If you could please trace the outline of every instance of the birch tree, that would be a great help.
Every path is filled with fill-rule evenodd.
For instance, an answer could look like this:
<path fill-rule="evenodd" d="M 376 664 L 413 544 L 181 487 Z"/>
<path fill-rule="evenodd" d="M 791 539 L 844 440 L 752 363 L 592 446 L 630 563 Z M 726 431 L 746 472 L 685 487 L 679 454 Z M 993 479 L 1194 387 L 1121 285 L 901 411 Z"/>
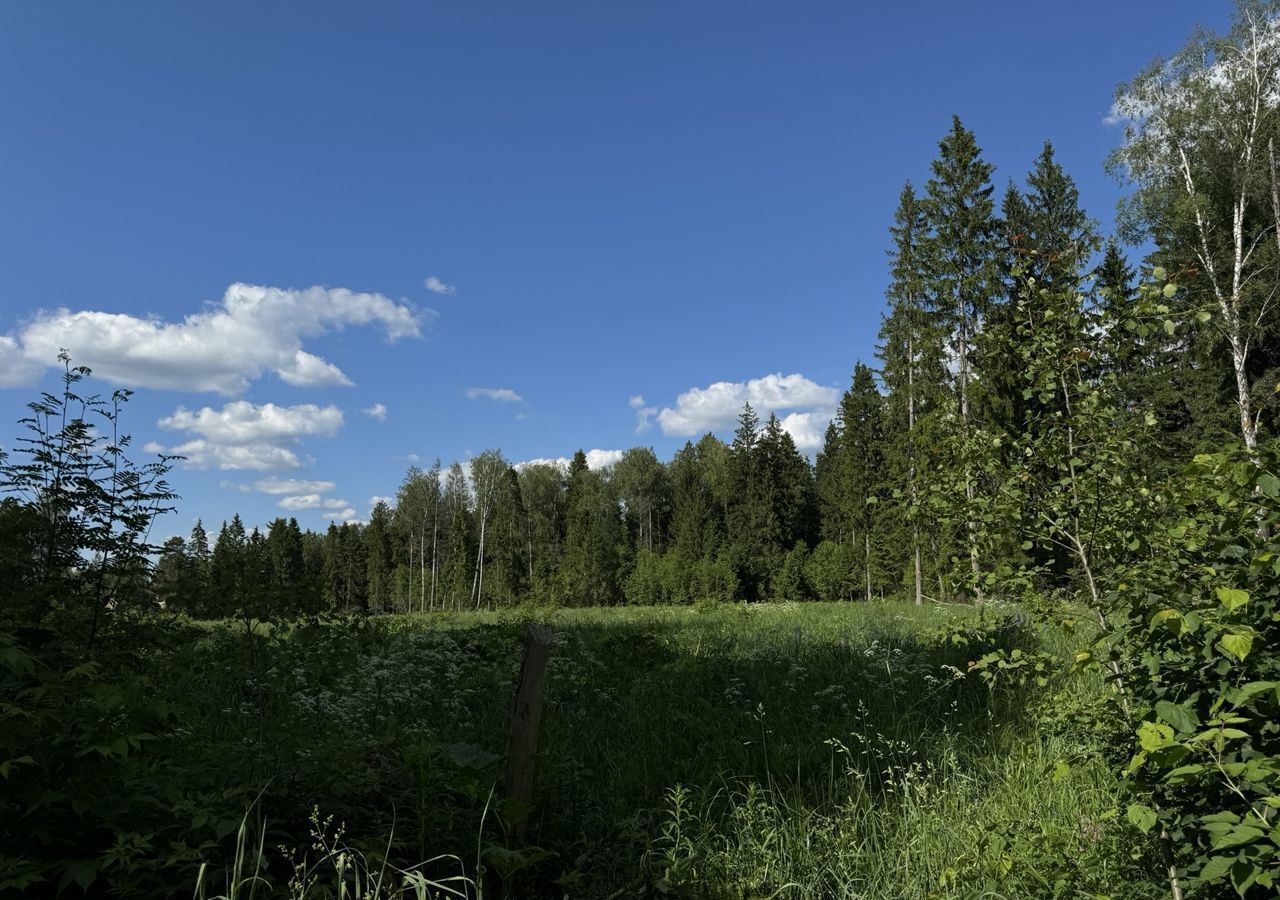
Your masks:
<path fill-rule="evenodd" d="M 1112 119 L 1124 123 L 1124 140 L 1110 158 L 1111 171 L 1137 188 L 1120 210 L 1131 238 L 1153 237 L 1180 267 L 1180 280 L 1203 301 L 1197 313 L 1212 320 L 1229 350 L 1242 439 L 1251 454 L 1257 451 L 1257 412 L 1251 396 L 1250 355 L 1274 312 L 1280 242 L 1280 187 L 1276 179 L 1276 138 L 1280 120 L 1280 5 L 1274 0 L 1241 0 L 1228 35 L 1199 32 L 1170 60 L 1158 60 L 1118 91 Z"/>
<path fill-rule="evenodd" d="M 510 466 L 499 450 L 491 449 L 483 452 L 471 460 L 470 471 L 475 500 L 475 512 L 478 531 L 478 540 L 472 592 L 475 608 L 479 608 L 482 603 L 487 531 L 504 479 Z"/>

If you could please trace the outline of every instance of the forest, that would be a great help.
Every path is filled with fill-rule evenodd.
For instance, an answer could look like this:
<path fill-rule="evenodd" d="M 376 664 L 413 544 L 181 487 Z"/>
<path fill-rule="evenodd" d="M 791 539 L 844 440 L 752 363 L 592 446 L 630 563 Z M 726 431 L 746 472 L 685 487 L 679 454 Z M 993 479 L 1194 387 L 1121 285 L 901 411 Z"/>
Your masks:
<path fill-rule="evenodd" d="M 406 472 L 393 500 L 377 502 L 367 520 L 305 531 L 293 517 L 249 529 L 240 516 L 153 544 L 179 499 L 167 481 L 177 457 L 135 463 L 127 435 L 129 393 L 88 394 L 91 372 L 64 353 L 61 388 L 32 402 L 0 473 L 0 896 L 394 897 L 1280 897 L 1280 8 L 1243 0 L 1226 34 L 1203 32 L 1117 89 L 1124 138 L 1106 165 L 1129 191 L 1109 234 L 1089 212 L 1049 141 L 1023 175 L 1000 178 L 960 116 L 942 133 L 926 181 L 903 186 L 886 235 L 888 285 L 875 358 L 857 361 L 821 447 L 810 460 L 777 418 L 743 407 L 731 442 L 708 433 L 665 460 L 641 446 L 596 469 L 580 449 L 568 463 L 513 464 L 499 449 Z M 503 792 L 507 732 L 528 623 L 555 631 L 530 803 Z"/>

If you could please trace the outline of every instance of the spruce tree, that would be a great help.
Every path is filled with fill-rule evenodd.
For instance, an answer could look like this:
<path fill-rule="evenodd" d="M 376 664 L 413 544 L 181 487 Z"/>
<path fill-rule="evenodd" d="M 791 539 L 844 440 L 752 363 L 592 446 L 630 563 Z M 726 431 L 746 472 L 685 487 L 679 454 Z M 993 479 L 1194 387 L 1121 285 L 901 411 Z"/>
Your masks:
<path fill-rule="evenodd" d="M 958 117 L 953 117 L 952 129 L 939 143 L 939 155 L 931 165 L 933 175 L 927 183 L 925 207 L 929 223 L 930 301 L 935 317 L 946 333 L 955 368 L 954 389 L 956 400 L 955 437 L 962 446 L 971 440 L 975 342 L 982 321 L 999 289 L 996 249 L 997 233 L 991 178 L 993 167 L 983 159 L 973 133 L 965 128 Z M 975 583 L 981 571 L 977 539 L 977 522 L 965 512 L 970 570 Z M 965 462 L 966 450 L 957 456 L 966 510 L 974 505 L 976 486 L 972 466 Z"/>
<path fill-rule="evenodd" d="M 946 390 L 942 332 L 929 299 L 931 280 L 929 225 L 925 205 L 909 183 L 902 190 L 891 231 L 891 282 L 886 294 L 889 310 L 882 322 L 878 350 L 882 379 L 887 392 L 884 451 L 897 501 L 894 505 L 906 530 L 907 563 L 916 604 L 924 603 L 923 543 L 919 499 L 921 476 L 932 443 L 921 436 L 937 424 Z"/>

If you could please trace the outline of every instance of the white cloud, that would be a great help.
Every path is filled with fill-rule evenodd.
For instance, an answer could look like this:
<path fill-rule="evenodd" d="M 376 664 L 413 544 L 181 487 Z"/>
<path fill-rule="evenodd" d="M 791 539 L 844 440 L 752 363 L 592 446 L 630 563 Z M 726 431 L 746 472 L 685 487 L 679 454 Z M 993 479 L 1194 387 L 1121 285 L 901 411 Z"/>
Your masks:
<path fill-rule="evenodd" d="M 520 394 L 510 388 L 490 388 L 470 387 L 465 390 L 465 396 L 469 399 L 486 399 L 494 401 L 507 403 L 514 402 L 522 402 L 523 399 Z"/>
<path fill-rule="evenodd" d="M 328 481 L 304 480 L 273 477 L 268 477 L 254 482 L 251 489 L 256 491 L 272 495 L 300 494 L 309 493 L 329 493 L 336 487 L 335 483 Z M 245 491 L 251 488 L 244 486 Z"/>
<path fill-rule="evenodd" d="M 315 492 L 310 494 L 285 496 L 277 503 L 281 508 L 292 511 L 321 510 L 344 510 L 350 507 L 350 502 L 344 499 L 325 498 Z"/>
<path fill-rule="evenodd" d="M 303 464 L 295 451 L 303 438 L 312 436 L 327 437 L 336 434 L 343 426 L 343 413 L 335 406 L 319 406 L 308 404 L 285 407 L 269 403 L 260 406 L 246 401 L 232 401 L 218 411 L 208 406 L 194 412 L 180 406 L 170 415 L 159 420 L 157 424 L 164 429 L 187 432 L 196 436 L 185 443 L 166 448 L 166 452 L 187 457 L 186 465 L 193 468 L 244 469 L 262 471 L 298 468 Z"/>
<path fill-rule="evenodd" d="M 745 403 L 750 403 L 762 418 L 781 410 L 808 410 L 812 413 L 830 416 L 840 395 L 835 388 L 819 385 L 799 374 L 783 375 L 779 373 L 743 382 L 718 382 L 704 388 L 693 388 L 679 395 L 674 406 L 661 409 L 656 415 L 664 435 L 688 436 L 729 428 L 734 424 Z"/>
<path fill-rule="evenodd" d="M 821 449 L 825 436 L 826 428 L 834 416 L 834 408 L 819 411 L 790 413 L 780 420 L 781 426 L 792 438 L 798 450 L 804 453 L 811 453 Z"/>
<path fill-rule="evenodd" d="M 651 426 L 653 417 L 658 413 L 658 408 L 651 406 L 647 406 L 643 396 L 637 395 L 630 398 L 629 405 L 636 413 L 636 434 L 647 432 Z"/>
<path fill-rule="evenodd" d="M 337 522 L 349 524 L 363 524 L 357 517 L 356 510 L 352 507 L 347 507 L 342 509 L 322 512 L 321 517 Z"/>
<path fill-rule="evenodd" d="M 613 450 L 593 449 L 585 452 L 589 468 L 594 471 L 609 467 L 620 461 L 625 451 L 620 450 Z M 517 463 L 514 468 L 521 470 L 527 467 L 537 465 L 551 465 L 566 470 L 570 467 L 571 461 L 570 457 L 560 457 L 556 458 L 536 458 Z"/>
<path fill-rule="evenodd" d="M 387 417 L 387 409 L 385 405 L 381 403 L 376 403 L 362 410 L 365 415 L 379 422 L 385 421 Z"/>
<path fill-rule="evenodd" d="M 29 385 L 35 382 L 45 369 L 46 363 L 36 361 L 25 357 L 19 344 L 12 336 L 0 335 L 0 388 Z M 56 355 L 47 362 L 56 360 Z"/>
<path fill-rule="evenodd" d="M 445 283 L 441 279 L 434 275 L 429 275 L 424 282 L 424 287 L 431 292 L 438 294 L 451 296 L 456 294 L 456 287 Z"/>
<path fill-rule="evenodd" d="M 379 503 L 384 503 L 390 506 L 394 506 L 394 497 L 388 496 L 375 495 L 369 498 L 368 504 L 371 509 Z"/>
<path fill-rule="evenodd" d="M 380 327 L 389 341 L 421 335 L 422 318 L 435 315 L 430 309 L 419 313 L 380 294 L 319 287 L 295 290 L 236 283 L 228 288 L 220 303 L 176 322 L 99 311 L 62 309 L 40 312 L 14 335 L 0 336 L 0 387 L 31 382 L 47 366 L 54 365 L 60 348 L 68 348 L 75 363 L 91 367 L 96 375 L 114 383 L 139 387 L 238 394 L 269 370 L 294 386 L 328 386 L 352 384 L 337 366 L 303 349 L 303 340 L 361 325 Z"/>

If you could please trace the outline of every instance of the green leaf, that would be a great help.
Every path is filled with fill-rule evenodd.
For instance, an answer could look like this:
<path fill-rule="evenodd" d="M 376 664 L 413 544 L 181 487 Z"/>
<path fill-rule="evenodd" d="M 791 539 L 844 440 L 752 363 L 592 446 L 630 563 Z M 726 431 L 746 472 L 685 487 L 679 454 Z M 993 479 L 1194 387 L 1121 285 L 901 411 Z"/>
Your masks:
<path fill-rule="evenodd" d="M 1184 622 L 1183 616 L 1180 611 L 1173 609 L 1166 609 L 1158 612 L 1152 617 L 1151 624 L 1153 628 L 1158 625 L 1163 624 L 1176 635 L 1182 633 Z"/>
<path fill-rule="evenodd" d="M 1143 722 L 1136 731 L 1141 747 L 1148 752 L 1159 750 L 1174 743 L 1174 731 L 1168 726 L 1163 724 L 1150 722 Z"/>
<path fill-rule="evenodd" d="M 1070 765 L 1064 760 L 1059 759 L 1055 762 L 1052 773 L 1052 781 L 1057 782 L 1063 779 L 1070 773 L 1071 769 Z"/>
<path fill-rule="evenodd" d="M 1223 651 L 1242 661 L 1247 657 L 1252 647 L 1253 637 L 1252 633 L 1230 633 L 1222 636 L 1218 643 Z"/>
<path fill-rule="evenodd" d="M 1243 860 L 1238 860 L 1231 866 L 1231 876 L 1232 884 L 1239 895 L 1243 897 L 1250 886 L 1256 881 L 1263 870 L 1256 864 Z"/>
<path fill-rule="evenodd" d="M 1247 591 L 1233 588 L 1217 587 L 1215 590 L 1217 597 L 1224 607 L 1229 611 L 1233 611 L 1249 602 L 1249 595 Z"/>
<path fill-rule="evenodd" d="M 1280 497 L 1280 478 L 1268 472 L 1264 472 L 1257 478 L 1257 485 L 1260 492 L 1270 498 Z"/>
<path fill-rule="evenodd" d="M 1151 808 L 1141 804 L 1132 804 L 1128 806 L 1126 815 L 1129 822 L 1145 833 L 1150 832 L 1157 822 L 1157 815 Z"/>
<path fill-rule="evenodd" d="M 1226 849 L 1252 843 L 1263 837 L 1265 833 L 1259 828 L 1249 825 L 1237 825 L 1213 841 L 1213 849 Z"/>
<path fill-rule="evenodd" d="M 17 758 L 7 760 L 0 764 L 0 777 L 8 780 L 12 769 L 16 766 L 23 765 L 35 765 L 35 760 L 30 755 L 25 755 Z"/>
<path fill-rule="evenodd" d="M 1274 681 L 1254 681 L 1228 692 L 1228 698 L 1233 705 L 1239 705 L 1259 694 L 1275 689 L 1279 683 Z"/>
<path fill-rule="evenodd" d="M 1206 882 L 1217 881 L 1226 875 L 1236 860 L 1232 857 L 1213 857 L 1205 865 L 1199 874 L 1199 880 Z"/>
<path fill-rule="evenodd" d="M 1162 700 L 1156 703 L 1156 711 L 1159 718 L 1170 725 L 1179 732 L 1193 732 L 1200 723 L 1197 715 L 1187 707 Z"/>

